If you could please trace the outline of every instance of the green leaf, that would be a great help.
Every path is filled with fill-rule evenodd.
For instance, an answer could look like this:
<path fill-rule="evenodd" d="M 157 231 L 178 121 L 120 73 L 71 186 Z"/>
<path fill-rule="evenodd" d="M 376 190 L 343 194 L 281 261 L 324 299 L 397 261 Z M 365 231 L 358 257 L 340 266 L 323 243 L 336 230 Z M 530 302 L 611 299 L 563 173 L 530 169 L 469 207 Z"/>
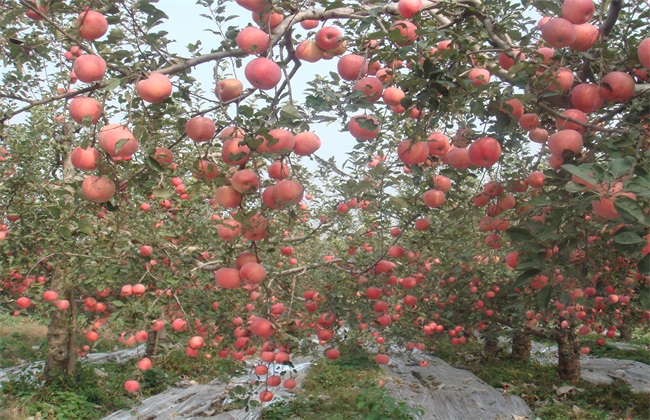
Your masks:
<path fill-rule="evenodd" d="M 115 300 L 111 302 L 112 305 L 116 307 L 123 307 L 124 305 L 123 301 Z"/>
<path fill-rule="evenodd" d="M 598 184 L 598 181 L 594 178 L 593 178 L 591 165 L 583 165 L 577 166 L 570 164 L 565 164 L 561 167 L 571 174 L 589 183 L 594 184 Z"/>
<path fill-rule="evenodd" d="M 548 284 L 538 291 L 536 298 L 536 303 L 539 309 L 543 309 L 547 308 L 552 296 L 553 290 L 553 286 Z"/>
<path fill-rule="evenodd" d="M 628 156 L 624 156 L 626 157 L 617 158 L 612 161 L 608 172 L 612 175 L 612 177 L 616 178 L 620 177 L 629 172 L 632 168 L 635 162 L 634 157 Z"/>
<path fill-rule="evenodd" d="M 87 235 L 92 235 L 93 233 L 93 228 L 91 223 L 88 219 L 84 218 L 85 219 L 79 219 L 78 222 L 78 227 L 81 232 Z"/>
<path fill-rule="evenodd" d="M 159 162 L 154 159 L 150 156 L 147 156 L 145 160 L 148 166 L 155 171 L 160 173 L 164 172 L 164 168 L 161 166 Z"/>
<path fill-rule="evenodd" d="M 117 155 L 121 149 L 129 140 L 129 139 L 124 138 L 126 139 L 119 139 L 115 146 L 115 155 Z"/>
<path fill-rule="evenodd" d="M 287 105 L 282 108 L 280 112 L 282 117 L 287 119 L 294 120 L 302 119 L 303 117 L 300 113 L 298 109 L 296 107 L 289 105 Z"/>
<path fill-rule="evenodd" d="M 399 197 L 390 197 L 389 199 L 389 203 L 398 208 L 407 208 L 409 207 L 409 203 L 404 199 Z"/>
<path fill-rule="evenodd" d="M 509 239 L 514 242 L 523 242 L 527 241 L 532 240 L 532 234 L 527 230 L 522 228 L 514 227 L 510 227 L 505 232 Z"/>
<path fill-rule="evenodd" d="M 513 286 L 514 289 L 519 288 L 526 285 L 528 283 L 529 283 L 531 278 L 532 278 L 541 272 L 541 270 L 537 269 L 529 269 L 519 275 L 516 280 Z"/>
<path fill-rule="evenodd" d="M 66 238 L 70 238 L 72 234 L 71 230 L 67 227 L 66 226 L 62 226 L 58 228 L 58 233 L 62 236 Z"/>
<path fill-rule="evenodd" d="M 629 245 L 639 243 L 645 243 L 646 241 L 645 239 L 640 237 L 636 233 L 627 231 L 629 232 L 618 232 L 613 238 L 616 243 Z"/>
<path fill-rule="evenodd" d="M 650 275 L 650 254 L 648 254 L 637 263 L 639 273 L 645 275 Z"/>
<path fill-rule="evenodd" d="M 650 310 L 650 286 L 646 286 L 640 291 L 639 295 L 639 299 L 641 307 L 644 311 Z"/>
<path fill-rule="evenodd" d="M 153 189 L 153 195 L 158 198 L 162 198 L 164 199 L 169 198 L 172 194 L 171 192 L 164 188 L 157 188 Z"/>
<path fill-rule="evenodd" d="M 633 200 L 628 197 L 617 197 L 614 202 L 616 208 L 624 219 L 631 221 L 635 221 L 641 224 L 646 225 L 650 225 L 650 221 L 644 211 L 640 204 Z"/>
<path fill-rule="evenodd" d="M 49 206 L 46 208 L 49 213 L 50 213 L 52 217 L 57 218 L 59 218 L 61 214 L 61 208 L 57 206 Z"/>

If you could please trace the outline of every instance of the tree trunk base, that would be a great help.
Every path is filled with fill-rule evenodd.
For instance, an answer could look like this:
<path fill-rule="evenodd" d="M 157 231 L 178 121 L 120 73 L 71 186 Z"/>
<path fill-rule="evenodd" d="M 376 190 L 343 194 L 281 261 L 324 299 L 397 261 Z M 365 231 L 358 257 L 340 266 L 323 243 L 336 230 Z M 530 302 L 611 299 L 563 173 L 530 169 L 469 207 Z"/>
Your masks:
<path fill-rule="evenodd" d="M 560 378 L 565 380 L 576 381 L 580 379 L 581 371 L 579 345 L 579 339 L 571 329 L 557 331 L 556 340 L 558 347 L 558 373 Z"/>
<path fill-rule="evenodd" d="M 513 358 L 517 360 L 526 361 L 530 360 L 531 348 L 531 340 L 530 335 L 518 330 L 514 330 L 512 340 L 512 345 L 511 354 Z"/>

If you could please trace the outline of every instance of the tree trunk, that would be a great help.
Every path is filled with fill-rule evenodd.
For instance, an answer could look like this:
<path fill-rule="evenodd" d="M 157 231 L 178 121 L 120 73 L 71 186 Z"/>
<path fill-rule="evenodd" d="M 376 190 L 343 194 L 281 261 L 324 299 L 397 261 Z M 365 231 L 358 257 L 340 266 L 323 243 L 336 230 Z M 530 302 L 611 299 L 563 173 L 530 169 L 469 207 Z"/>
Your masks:
<path fill-rule="evenodd" d="M 73 294 L 68 292 L 67 297 L 71 305 L 64 311 L 56 309 L 50 313 L 51 321 L 49 325 L 47 334 L 48 348 L 44 371 L 46 383 L 51 383 L 65 376 L 69 380 L 74 380 L 76 367 L 77 355 L 76 351 L 77 347 L 76 326 L 77 309 Z M 52 280 L 54 285 L 57 274 Z"/>
<path fill-rule="evenodd" d="M 483 350 L 483 356 L 485 360 L 494 360 L 497 356 L 500 350 L 498 340 L 492 337 L 489 337 L 485 339 Z"/>
<path fill-rule="evenodd" d="M 531 340 L 530 335 L 522 331 L 516 329 L 513 330 L 511 354 L 514 359 L 523 361 L 527 361 L 530 359 L 531 347 Z"/>
<path fill-rule="evenodd" d="M 572 329 L 560 329 L 556 335 L 556 341 L 558 345 L 558 373 L 561 379 L 576 381 L 580 379 L 581 369 L 580 363 L 579 340 Z"/>
<path fill-rule="evenodd" d="M 51 281 L 51 289 L 57 291 L 60 296 L 65 296 L 71 305 L 64 311 L 56 309 L 50 313 L 50 322 L 47 335 L 48 350 L 44 368 L 45 381 L 49 384 L 65 376 L 67 380 L 76 380 L 75 376 L 77 356 L 77 339 L 76 326 L 78 313 L 75 300 L 75 293 L 68 283 L 68 275 L 67 262 L 65 258 L 60 258 Z M 69 124 L 64 124 L 64 131 L 66 135 L 61 144 L 68 151 L 63 160 L 63 182 L 68 183 L 73 181 L 75 169 L 71 161 L 71 148 L 73 135 Z M 70 195 L 68 200 L 73 199 Z"/>
<path fill-rule="evenodd" d="M 618 328 L 619 332 L 621 341 L 622 340 L 628 341 L 632 339 L 632 328 L 628 325 L 622 325 Z"/>

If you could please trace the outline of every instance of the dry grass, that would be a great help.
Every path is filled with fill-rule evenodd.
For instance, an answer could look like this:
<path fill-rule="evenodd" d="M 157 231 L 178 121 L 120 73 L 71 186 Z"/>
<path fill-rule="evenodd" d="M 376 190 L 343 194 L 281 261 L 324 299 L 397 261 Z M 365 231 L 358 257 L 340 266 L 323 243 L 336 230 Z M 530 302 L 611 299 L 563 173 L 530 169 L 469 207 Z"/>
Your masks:
<path fill-rule="evenodd" d="M 14 317 L 0 313 L 0 337 L 5 337 L 14 334 L 18 334 L 37 339 L 45 338 L 47 334 L 47 327 L 44 323 L 23 317 Z"/>

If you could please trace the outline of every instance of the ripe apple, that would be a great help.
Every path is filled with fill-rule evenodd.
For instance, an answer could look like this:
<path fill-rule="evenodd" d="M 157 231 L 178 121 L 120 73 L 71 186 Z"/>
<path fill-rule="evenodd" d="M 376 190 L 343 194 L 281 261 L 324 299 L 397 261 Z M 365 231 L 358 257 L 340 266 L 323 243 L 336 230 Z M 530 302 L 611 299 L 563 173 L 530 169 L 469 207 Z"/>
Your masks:
<path fill-rule="evenodd" d="M 404 18 L 409 19 L 422 10 L 423 5 L 421 0 L 400 0 L 398 3 L 398 13 Z"/>
<path fill-rule="evenodd" d="M 347 54 L 340 58 L 337 64 L 337 69 L 339 74 L 343 80 L 350 81 L 356 80 L 366 75 L 368 68 L 368 63 L 364 57 L 356 54 Z"/>
<path fill-rule="evenodd" d="M 274 201 L 281 207 L 291 204 L 297 204 L 302 200 L 304 191 L 303 187 L 298 182 L 291 180 L 281 180 L 275 186 L 273 192 Z"/>
<path fill-rule="evenodd" d="M 251 333 L 257 336 L 264 338 L 268 338 L 272 336 L 275 331 L 270 321 L 266 319 L 257 317 L 251 321 L 250 329 Z M 280 385 L 279 384 L 274 386 Z"/>
<path fill-rule="evenodd" d="M 556 128 L 560 130 L 567 129 L 571 129 L 577 131 L 581 134 L 585 133 L 585 128 L 583 125 L 569 121 L 565 118 L 559 117 L 556 120 Z M 562 112 L 562 116 L 563 115 L 574 120 L 586 123 L 588 119 L 587 115 L 583 112 L 577 109 L 569 109 Z"/>
<path fill-rule="evenodd" d="M 427 139 L 427 145 L 429 150 L 429 154 L 440 157 L 446 154 L 449 150 L 450 146 L 450 142 L 448 137 L 443 134 L 439 132 L 432 132 Z"/>
<path fill-rule="evenodd" d="M 511 58 L 507 53 L 501 52 L 498 57 L 498 62 L 500 67 L 507 71 L 515 64 L 515 59 Z M 519 49 L 513 49 L 511 53 L 515 56 L 517 61 L 524 61 L 526 58 L 525 54 L 521 53 Z"/>
<path fill-rule="evenodd" d="M 519 120 L 519 124 L 522 129 L 529 131 L 533 130 L 538 128 L 539 124 L 539 119 L 536 113 L 525 113 Z"/>
<path fill-rule="evenodd" d="M 93 98 L 87 97 L 76 97 L 70 101 L 69 110 L 71 118 L 78 123 L 81 124 L 86 117 L 90 117 L 90 121 L 93 125 L 98 121 L 103 111 L 100 103 Z"/>
<path fill-rule="evenodd" d="M 383 94 L 383 98 L 385 103 L 390 106 L 396 106 L 401 105 L 401 100 L 405 98 L 405 94 L 400 88 L 394 87 L 389 87 L 384 90 Z"/>
<path fill-rule="evenodd" d="M 514 98 L 507 101 L 499 107 L 502 112 L 508 113 L 518 120 L 520 119 L 524 112 L 524 107 L 520 100 L 516 98 Z"/>
<path fill-rule="evenodd" d="M 259 397 L 261 402 L 267 402 L 272 400 L 274 395 L 272 391 L 265 390 L 260 392 L 260 396 Z M 271 386 L 276 386 L 280 384 L 278 383 L 277 385 L 273 385 L 269 384 Z M 280 380 L 281 382 L 281 377 L 277 376 Z"/>
<path fill-rule="evenodd" d="M 92 54 L 85 54 L 75 59 L 73 66 L 73 71 L 76 78 L 82 82 L 89 83 L 101 80 L 104 76 L 106 71 L 106 62 L 99 56 Z"/>
<path fill-rule="evenodd" d="M 334 360 L 339 358 L 340 356 L 340 351 L 337 349 L 333 348 L 330 348 L 325 351 L 325 355 L 327 359 Z"/>
<path fill-rule="evenodd" d="M 319 137 L 314 133 L 310 132 L 302 132 L 295 135 L 294 138 L 295 143 L 293 147 L 293 150 L 296 155 L 303 156 L 308 156 L 312 154 L 318 150 L 321 146 L 321 141 Z"/>
<path fill-rule="evenodd" d="M 635 85 L 635 81 L 629 74 L 618 71 L 613 71 L 603 77 L 600 82 L 600 93 L 605 99 L 617 102 L 624 102 L 634 97 Z"/>
<path fill-rule="evenodd" d="M 216 129 L 214 122 L 210 119 L 205 117 L 198 116 L 196 117 L 190 118 L 187 122 L 185 127 L 187 135 L 189 138 L 196 142 L 203 142 L 213 139 Z"/>
<path fill-rule="evenodd" d="M 86 199 L 94 202 L 101 203 L 109 201 L 113 196 L 115 192 L 115 184 L 109 178 L 102 176 L 100 177 L 93 175 L 86 177 L 82 184 L 82 193 Z"/>
<path fill-rule="evenodd" d="M 244 8 L 253 12 L 258 12 L 258 13 L 262 11 L 270 6 L 269 0 L 236 0 L 237 4 Z"/>
<path fill-rule="evenodd" d="M 240 165 L 247 162 L 249 158 L 250 152 L 249 147 L 245 144 L 244 139 L 238 137 L 234 137 L 224 141 L 222 147 L 221 157 L 224 162 L 230 165 Z"/>
<path fill-rule="evenodd" d="M 647 38 L 641 41 L 637 49 L 637 54 L 640 62 L 646 69 L 650 69 L 650 38 Z"/>
<path fill-rule="evenodd" d="M 79 14 L 77 24 L 79 35 L 83 38 L 89 40 L 95 40 L 100 38 L 108 31 L 108 23 L 105 17 L 100 13 L 92 10 L 88 10 Z"/>
<path fill-rule="evenodd" d="M 151 255 L 153 250 L 152 246 L 144 245 L 140 247 L 139 251 L 141 255 L 146 257 Z"/>
<path fill-rule="evenodd" d="M 432 207 L 437 208 L 442 206 L 446 200 L 444 192 L 434 189 L 432 189 L 425 192 L 422 197 L 424 204 L 428 207 Z"/>
<path fill-rule="evenodd" d="M 311 40 L 304 40 L 296 47 L 295 52 L 296 57 L 300 60 L 309 62 L 314 63 L 318 61 L 323 58 L 324 51 L 317 45 L 315 41 Z"/>
<path fill-rule="evenodd" d="M 256 262 L 248 262 L 241 266 L 240 271 L 240 276 L 241 280 L 248 284 L 257 284 L 262 282 L 266 277 L 266 269 L 260 264 Z"/>
<path fill-rule="evenodd" d="M 238 192 L 242 194 L 253 192 L 259 187 L 259 179 L 256 173 L 249 169 L 243 169 L 238 171 L 231 177 L 230 182 L 233 188 Z"/>
<path fill-rule="evenodd" d="M 135 380 L 129 380 L 125 381 L 124 386 L 125 390 L 131 393 L 134 393 L 138 391 L 140 387 L 139 382 Z"/>
<path fill-rule="evenodd" d="M 527 182 L 530 187 L 533 188 L 540 188 L 544 185 L 545 181 L 545 176 L 542 172 L 538 171 L 533 171 L 535 172 L 531 172 L 527 178 Z"/>
<path fill-rule="evenodd" d="M 570 46 L 575 41 L 576 33 L 573 23 L 566 19 L 562 18 L 552 18 L 541 28 L 542 38 L 550 47 L 559 48 Z"/>
<path fill-rule="evenodd" d="M 173 153 L 168 148 L 157 147 L 154 152 L 153 159 L 157 161 L 161 166 L 171 165 L 173 162 Z"/>
<path fill-rule="evenodd" d="M 43 300 L 49 302 L 56 301 L 58 297 L 58 295 L 55 291 L 49 290 L 48 290 L 43 293 Z"/>
<path fill-rule="evenodd" d="M 378 121 L 375 117 L 365 114 L 361 115 L 358 115 L 351 118 L 348 124 L 348 128 L 351 134 L 355 139 L 363 141 L 375 139 L 379 133 L 380 129 L 380 125 Z"/>
<path fill-rule="evenodd" d="M 241 203 L 243 196 L 236 190 L 231 186 L 222 186 L 216 189 L 214 197 L 217 204 L 227 209 L 232 208 L 237 208 Z"/>
<path fill-rule="evenodd" d="M 469 71 L 468 78 L 471 82 L 471 86 L 478 86 L 486 84 L 490 82 L 491 73 L 486 69 L 479 68 L 475 68 Z"/>
<path fill-rule="evenodd" d="M 98 135 L 98 145 L 104 150 L 113 158 L 117 157 L 124 158 L 133 155 L 139 146 L 139 142 L 135 138 L 131 132 L 124 126 L 119 124 L 110 124 L 101 128 Z"/>
<path fill-rule="evenodd" d="M 315 41 L 318 47 L 325 51 L 332 51 L 336 50 L 342 46 L 343 42 L 342 34 L 340 30 L 334 27 L 330 26 L 324 26 L 317 32 L 315 37 Z"/>
<path fill-rule="evenodd" d="M 262 57 L 258 57 L 248 63 L 245 68 L 245 76 L 251 85 L 262 90 L 268 90 L 274 88 L 280 81 L 282 76 L 282 72 L 278 64 L 268 58 Z"/>
<path fill-rule="evenodd" d="M 399 159 L 403 162 L 408 165 L 419 164 L 425 162 L 429 154 L 429 150 L 428 146 L 426 142 L 414 142 L 410 140 L 403 140 L 398 146 L 397 150 Z"/>
<path fill-rule="evenodd" d="M 413 44 L 417 38 L 416 30 L 418 29 L 416 25 L 409 21 L 405 20 L 399 20 L 394 23 L 390 26 L 389 31 L 398 30 L 400 35 L 402 38 L 401 40 L 394 42 L 401 47 Z"/>
<path fill-rule="evenodd" d="M 258 55 L 263 53 L 270 47 L 270 36 L 264 31 L 252 26 L 248 26 L 239 32 L 236 38 L 236 42 L 237 46 L 249 54 L 254 54 Z"/>
<path fill-rule="evenodd" d="M 449 152 L 443 156 L 441 160 L 445 163 L 454 168 L 460 170 L 468 169 L 472 164 L 469 158 L 469 148 L 453 147 L 455 148 L 450 148 Z"/>
<path fill-rule="evenodd" d="M 589 23 L 585 23 L 574 26 L 576 34 L 575 41 L 569 46 L 571 50 L 577 51 L 584 52 L 590 49 L 597 41 L 599 37 L 599 30 L 593 25 Z"/>
<path fill-rule="evenodd" d="M 145 371 L 151 368 L 152 366 L 152 362 L 150 359 L 146 357 L 140 360 L 139 360 L 137 364 L 139 369 L 143 371 Z"/>
<path fill-rule="evenodd" d="M 240 235 L 242 230 L 241 224 L 237 221 L 233 219 L 226 219 L 221 222 L 217 229 L 217 233 L 220 239 L 224 240 L 229 242 Z"/>
<path fill-rule="evenodd" d="M 499 159 L 501 155 L 501 145 L 497 140 L 491 137 L 484 137 L 476 140 L 469 146 L 468 155 L 470 162 L 474 165 L 480 167 L 485 167 L 487 168 L 493 166 Z"/>
<path fill-rule="evenodd" d="M 102 157 L 99 151 L 94 148 L 90 147 L 83 149 L 78 146 L 72 151 L 71 156 L 71 161 L 73 166 L 78 169 L 86 171 L 91 171 L 97 169 L 102 160 Z"/>
<path fill-rule="evenodd" d="M 69 307 L 69 301 L 67 300 L 57 300 L 55 303 L 55 304 L 59 310 L 63 311 L 68 309 Z"/>
<path fill-rule="evenodd" d="M 587 23 L 593 16 L 596 9 L 592 0 L 564 0 L 562 7 L 562 17 L 572 23 L 577 25 Z"/>
<path fill-rule="evenodd" d="M 369 77 L 364 77 L 357 81 L 355 85 L 355 90 L 363 92 L 365 99 L 371 102 L 375 102 L 382 96 L 383 90 L 383 86 L 381 81 L 377 77 L 367 76 Z"/>
<path fill-rule="evenodd" d="M 224 102 L 228 102 L 240 96 L 243 92 L 243 86 L 242 82 L 237 79 L 223 79 L 217 83 L 215 90 L 215 94 L 220 101 Z"/>
<path fill-rule="evenodd" d="M 171 96 L 173 88 L 171 82 L 167 76 L 163 74 L 155 72 L 152 72 L 147 79 L 138 81 L 136 85 L 136 91 L 138 94 L 144 101 L 155 104 L 163 101 Z"/>
<path fill-rule="evenodd" d="M 389 363 L 390 360 L 388 355 L 384 354 L 377 354 L 375 358 L 377 363 L 381 365 L 385 365 Z"/>
<path fill-rule="evenodd" d="M 570 97 L 571 103 L 574 108 L 586 113 L 590 113 L 599 109 L 603 105 L 604 99 L 599 92 L 599 88 L 597 85 L 588 83 L 581 83 L 574 87 L 571 92 Z"/>
<path fill-rule="evenodd" d="M 240 277 L 239 269 L 233 268 L 224 267 L 214 272 L 214 277 L 216 282 L 219 287 L 227 289 L 231 289 L 238 288 L 241 282 Z"/>

